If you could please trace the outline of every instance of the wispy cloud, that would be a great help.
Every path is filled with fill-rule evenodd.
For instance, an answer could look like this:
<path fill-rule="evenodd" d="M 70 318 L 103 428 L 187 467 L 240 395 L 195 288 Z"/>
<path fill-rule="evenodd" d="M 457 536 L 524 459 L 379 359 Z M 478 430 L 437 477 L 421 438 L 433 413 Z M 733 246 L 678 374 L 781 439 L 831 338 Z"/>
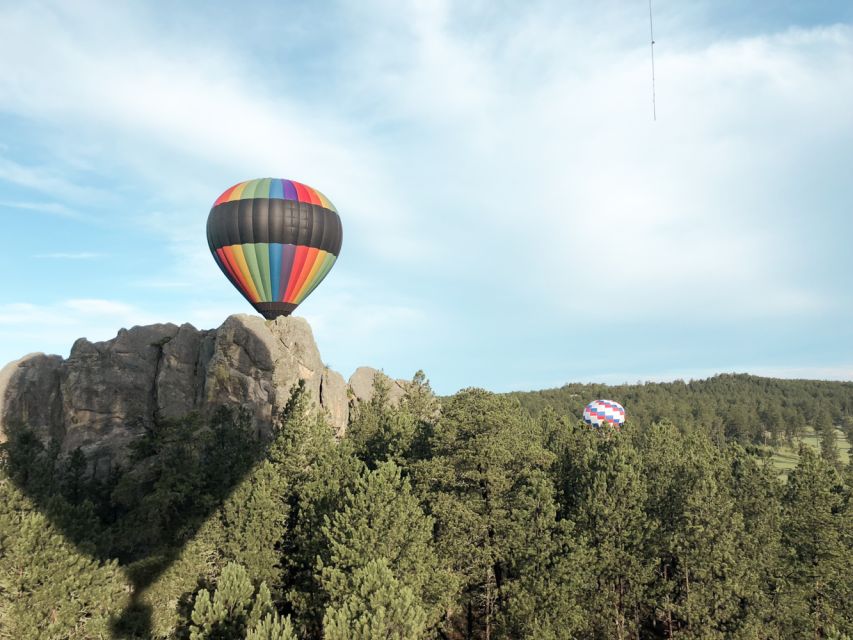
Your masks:
<path fill-rule="evenodd" d="M 21 210 L 48 214 L 71 219 L 84 220 L 85 216 L 74 210 L 60 203 L 52 202 L 32 202 L 10 201 L 0 201 L 0 209 L 5 208 Z"/>
<path fill-rule="evenodd" d="M 93 252 L 53 252 L 53 253 L 34 254 L 34 258 L 43 259 L 68 260 L 90 260 L 105 257 L 105 254 Z"/>
<path fill-rule="evenodd" d="M 372 62 L 387 72 L 370 74 L 399 116 L 430 123 L 432 137 L 416 168 L 430 184 L 441 184 L 446 210 L 438 214 L 452 231 L 442 238 L 448 257 L 479 254 L 473 264 L 534 297 L 545 296 L 568 314 L 594 312 L 588 300 L 599 290 L 619 298 L 619 314 L 598 313 L 620 319 L 668 313 L 739 318 L 822 312 L 838 299 L 835 291 L 801 278 L 825 238 L 813 242 L 805 254 L 793 248 L 803 241 L 803 211 L 810 203 L 792 187 L 806 179 L 825 180 L 823 167 L 804 168 L 801 159 L 815 154 L 821 130 L 853 141 L 853 122 L 848 115 L 853 99 L 853 83 L 838 80 L 853 77 L 853 27 L 837 26 L 703 44 L 659 47 L 659 119 L 650 120 L 647 50 L 639 37 L 631 47 L 602 35 L 591 42 L 582 27 L 529 14 L 508 42 L 498 28 L 469 33 L 458 25 L 459 7 L 438 3 L 414 16 L 397 12 L 389 49 Z M 525 61 L 528 44 L 545 65 L 538 71 Z M 440 158 L 446 148 L 455 150 L 447 163 Z M 836 263 L 840 258 L 823 254 L 821 260 Z M 447 269 L 466 268 L 448 259 Z"/>
<path fill-rule="evenodd" d="M 649 119 L 648 59 L 643 41 L 630 42 L 621 11 L 570 21 L 544 4 L 539 13 L 516 10 L 505 20 L 483 6 L 467 13 L 455 4 L 406 4 L 391 12 L 382 2 L 351 9 L 352 30 L 382 14 L 373 38 L 355 41 L 340 61 L 353 80 L 344 84 L 354 110 L 381 103 L 374 126 L 400 121 L 415 124 L 393 143 L 374 137 L 354 120 L 301 102 L 295 93 L 260 89 L 248 58 L 201 43 L 178 51 L 171 42 L 153 39 L 146 12 L 113 8 L 105 14 L 113 28 L 143 48 L 116 50 L 112 39 L 79 37 L 92 31 L 80 14 L 46 6 L 6 12 L 5 47 L 30 52 L 26 81 L 8 67 L 1 78 L 6 107 L 52 119 L 83 121 L 143 145 L 138 154 L 148 166 L 133 167 L 166 190 L 184 211 L 138 215 L 139 224 L 166 234 L 180 268 L 199 274 L 213 273 L 199 229 L 203 214 L 186 212 L 193 193 L 210 200 L 219 189 L 201 179 L 177 180 L 150 158 L 166 149 L 243 177 L 274 172 L 331 185 L 346 214 L 347 235 L 373 254 L 450 273 L 461 268 L 452 258 L 465 254 L 484 269 L 478 278 L 501 278 L 556 302 L 554 312 L 574 313 L 587 308 L 586 292 L 593 288 L 620 291 L 624 314 L 655 314 L 666 300 L 670 309 L 754 315 L 822 310 L 825 293 L 796 283 L 797 262 L 784 257 L 795 232 L 777 221 L 797 215 L 794 202 L 779 213 L 772 187 L 792 167 L 778 166 L 779 158 L 806 155 L 813 141 L 796 127 L 821 104 L 820 127 L 849 138 L 853 132 L 845 107 L 853 102 L 853 88 L 837 79 L 853 76 L 853 29 L 838 26 L 696 45 L 659 46 L 660 121 Z M 69 186 L 7 163 L 5 173 L 25 184 L 45 184 L 66 193 Z M 589 42 L 585 20 L 613 28 Z M 792 132 L 783 142 L 764 121 L 770 112 L 776 127 Z M 480 32 L 456 28 L 465 19 L 489 26 Z M 45 38 L 53 43 L 50 56 L 32 44 Z M 406 154 L 405 145 L 417 141 L 417 153 Z"/>
<path fill-rule="evenodd" d="M 40 155 L 0 159 L 0 181 L 16 187 L 3 206 L 66 217 L 95 210 L 128 237 L 141 236 L 125 264 L 145 270 L 120 282 L 139 295 L 138 308 L 218 322 L 241 302 L 228 294 L 205 245 L 204 222 L 210 202 L 230 183 L 254 176 L 277 175 L 299 179 L 325 190 L 341 211 L 346 234 L 340 266 L 304 308 L 316 330 L 345 363 L 367 360 L 370 351 L 392 358 L 429 358 L 451 330 L 460 342 L 501 343 L 466 356 L 497 372 L 500 362 L 526 356 L 524 341 L 503 344 L 524 314 L 551 321 L 553 351 L 528 359 L 555 371 L 584 348 L 574 339 L 604 324 L 627 328 L 617 337 L 622 349 L 631 342 L 630 325 L 644 321 L 660 328 L 650 339 L 665 347 L 670 329 L 682 321 L 709 327 L 708 350 L 724 345 L 731 327 L 761 328 L 787 322 L 803 345 L 807 333 L 843 333 L 841 318 L 853 317 L 849 272 L 852 186 L 844 170 L 853 162 L 853 25 L 728 29 L 703 23 L 710 4 L 661 4 L 657 11 L 658 121 L 651 121 L 647 18 L 644 8 L 610 1 L 592 6 L 544 0 L 513 4 L 368 1 L 302 9 L 290 22 L 267 19 L 247 27 L 253 37 L 232 37 L 222 26 L 241 11 L 224 5 L 211 14 L 176 7 L 171 20 L 194 37 L 162 28 L 163 12 L 144 4 L 94 2 L 81 7 L 55 2 L 9 4 L 0 10 L 0 96 L 0 110 L 31 126 Z M 321 19 L 328 32 L 320 45 L 306 25 Z M 474 310 L 436 319 L 436 310 L 449 306 Z M 451 355 L 445 368 L 452 380 L 461 356 Z M 265 17 L 283 9 L 270 2 Z M 287 38 L 265 37 L 287 28 Z"/>
<path fill-rule="evenodd" d="M 0 305 L 0 324 L 11 325 L 64 326 L 93 320 L 126 323 L 140 324 L 146 321 L 155 321 L 152 317 L 134 305 L 119 301 L 93 298 L 94 299 L 69 299 L 51 304 L 9 303 Z"/>
<path fill-rule="evenodd" d="M 83 186 L 74 182 L 64 175 L 64 170 L 53 167 L 26 165 L 4 158 L 0 158 L 0 180 L 22 187 L 68 201 L 82 203 L 103 202 L 109 199 L 109 195 L 104 191 L 88 186 Z M 84 217 L 66 205 L 54 201 L 48 202 L 6 202 L 2 205 L 72 217 Z M 2 84 L 2 67 L 0 67 L 0 87 Z"/>
<path fill-rule="evenodd" d="M 131 286 L 142 288 L 153 289 L 175 290 L 186 289 L 193 287 L 194 283 L 189 281 L 175 280 L 144 279 L 130 283 Z"/>
<path fill-rule="evenodd" d="M 48 121 L 79 122 L 105 136 L 116 136 L 124 143 L 117 147 L 120 163 L 157 186 L 161 196 L 169 196 L 172 202 L 209 204 L 227 184 L 177 174 L 189 159 L 196 164 L 216 168 L 206 174 L 230 175 L 233 182 L 257 175 L 279 174 L 317 185 L 335 184 L 333 200 L 347 210 L 350 228 L 365 228 L 364 239 L 378 253 L 416 255 L 423 246 L 405 233 L 405 201 L 397 192 L 374 148 L 350 121 L 327 116 L 313 105 L 300 103 L 297 93 L 269 91 L 245 58 L 203 42 L 194 47 L 184 42 L 179 50 L 168 42 L 155 40 L 156 26 L 149 24 L 144 12 L 103 7 L 102 16 L 115 30 L 107 41 L 85 15 L 46 5 L 5 10 L 0 28 L 0 52 L 28 59 L 26 74 L 9 64 L 0 72 L 0 107 Z M 18 182 L 43 185 L 20 167 L 10 167 Z M 52 42 L 50 53 L 34 45 L 35 40 Z M 114 46 L 125 40 L 138 42 L 140 49 Z M 162 159 L 171 154 L 172 171 L 163 166 Z"/>
<path fill-rule="evenodd" d="M 0 359 L 3 363 L 20 357 L 29 352 L 49 352 L 67 355 L 76 338 L 85 337 L 93 341 L 107 340 L 115 336 L 119 329 L 162 321 L 162 316 L 126 302 L 106 299 L 68 299 L 46 304 L 18 303 L 0 304 Z"/>

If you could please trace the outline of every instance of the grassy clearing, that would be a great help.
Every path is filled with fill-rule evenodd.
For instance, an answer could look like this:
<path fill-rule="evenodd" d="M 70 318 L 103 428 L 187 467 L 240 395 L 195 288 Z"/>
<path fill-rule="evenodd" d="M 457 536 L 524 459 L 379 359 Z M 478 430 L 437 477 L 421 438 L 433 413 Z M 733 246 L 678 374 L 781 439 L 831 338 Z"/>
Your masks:
<path fill-rule="evenodd" d="M 793 447 L 783 446 L 775 450 L 771 458 L 772 464 L 779 470 L 780 476 L 786 479 L 788 474 L 797 464 L 799 460 L 799 456 L 798 451 L 800 442 L 820 451 L 820 439 L 818 435 L 812 428 L 808 427 L 805 432 L 801 440 L 795 442 Z M 851 456 L 851 444 L 846 438 L 842 430 L 836 429 L 836 434 L 840 459 L 843 464 L 847 464 Z"/>

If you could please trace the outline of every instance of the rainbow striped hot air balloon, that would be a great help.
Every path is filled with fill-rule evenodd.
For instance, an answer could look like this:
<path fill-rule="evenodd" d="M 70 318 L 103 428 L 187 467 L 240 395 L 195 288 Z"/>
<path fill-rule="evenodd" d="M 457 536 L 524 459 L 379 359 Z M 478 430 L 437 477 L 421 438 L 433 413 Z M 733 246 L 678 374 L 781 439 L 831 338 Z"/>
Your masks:
<path fill-rule="evenodd" d="M 583 411 L 583 421 L 596 428 L 600 428 L 604 426 L 608 426 L 616 429 L 620 429 L 625 420 L 625 408 L 620 404 L 611 400 L 595 400 L 586 405 Z"/>
<path fill-rule="evenodd" d="M 207 237 L 211 253 L 223 273 L 248 301 L 267 319 L 290 314 L 321 282 L 335 263 L 342 244 L 342 225 L 337 211 L 330 201 L 317 190 L 297 182 L 283 179 L 265 178 L 242 182 L 228 189 L 215 201 L 207 220 Z"/>

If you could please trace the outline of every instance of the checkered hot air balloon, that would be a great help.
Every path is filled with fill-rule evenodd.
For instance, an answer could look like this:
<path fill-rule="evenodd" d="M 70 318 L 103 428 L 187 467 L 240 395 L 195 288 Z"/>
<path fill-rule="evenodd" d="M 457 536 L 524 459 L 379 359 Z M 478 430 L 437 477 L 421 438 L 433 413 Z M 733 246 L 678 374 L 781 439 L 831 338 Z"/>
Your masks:
<path fill-rule="evenodd" d="M 583 414 L 583 420 L 588 424 L 597 429 L 606 426 L 617 429 L 620 429 L 625 420 L 625 411 L 624 407 L 615 401 L 601 399 L 590 402 L 584 409 Z"/>
<path fill-rule="evenodd" d="M 219 268 L 240 293 L 267 319 L 290 314 L 323 280 L 336 261 L 342 245 L 342 227 L 340 218 L 334 206 L 322 193 L 301 183 L 284 179 L 266 178 L 242 182 L 226 190 L 215 202 L 208 217 L 207 234 L 210 250 Z"/>

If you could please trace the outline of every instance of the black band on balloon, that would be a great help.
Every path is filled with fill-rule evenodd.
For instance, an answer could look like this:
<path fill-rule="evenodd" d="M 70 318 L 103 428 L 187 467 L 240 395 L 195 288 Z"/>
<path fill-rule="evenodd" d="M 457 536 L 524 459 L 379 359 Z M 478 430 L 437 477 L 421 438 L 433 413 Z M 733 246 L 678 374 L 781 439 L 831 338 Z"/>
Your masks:
<path fill-rule="evenodd" d="M 208 220 L 207 228 L 208 242 L 212 249 L 238 244 L 273 243 L 300 245 L 321 249 L 338 256 L 342 242 L 342 227 L 339 215 L 334 211 L 318 205 L 288 200 L 263 198 L 249 198 L 222 203 L 212 208 Z"/>

